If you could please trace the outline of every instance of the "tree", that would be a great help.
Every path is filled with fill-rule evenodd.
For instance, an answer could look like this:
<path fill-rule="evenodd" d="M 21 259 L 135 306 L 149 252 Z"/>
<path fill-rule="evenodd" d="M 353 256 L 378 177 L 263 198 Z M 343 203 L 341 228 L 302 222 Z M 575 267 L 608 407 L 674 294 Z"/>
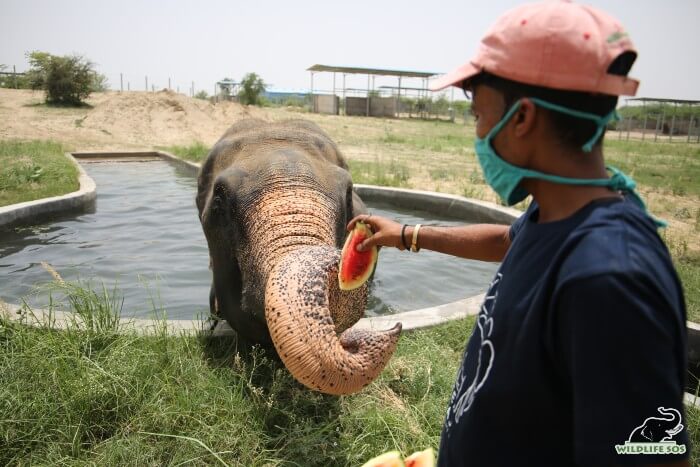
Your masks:
<path fill-rule="evenodd" d="M 241 103 L 249 105 L 260 105 L 262 102 L 262 94 L 265 90 L 265 84 L 261 77 L 254 73 L 248 73 L 243 77 L 238 95 Z"/>
<path fill-rule="evenodd" d="M 95 72 L 93 63 L 80 55 L 56 56 L 42 51 L 34 51 L 27 54 L 31 69 L 26 73 L 31 89 L 43 89 L 46 94 L 46 103 L 69 105 L 79 105 L 93 92 L 97 90 L 105 90 L 107 83 L 106 77 Z"/>
<path fill-rule="evenodd" d="M 194 97 L 198 99 L 207 100 L 208 98 L 208 94 L 205 90 L 201 90 L 195 94 Z"/>
<path fill-rule="evenodd" d="M 94 72 L 91 87 L 91 92 L 106 92 L 109 88 L 108 84 L 108 80 L 106 76 L 100 73 Z"/>

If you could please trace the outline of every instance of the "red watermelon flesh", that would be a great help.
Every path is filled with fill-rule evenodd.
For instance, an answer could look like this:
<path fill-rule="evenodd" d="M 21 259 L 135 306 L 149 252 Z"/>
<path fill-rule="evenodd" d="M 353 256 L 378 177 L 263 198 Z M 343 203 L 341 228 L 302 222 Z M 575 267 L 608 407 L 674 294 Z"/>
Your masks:
<path fill-rule="evenodd" d="M 435 457 L 434 452 L 432 448 L 428 448 L 428 449 L 414 453 L 405 459 L 405 467 L 434 467 L 434 463 Z"/>
<path fill-rule="evenodd" d="M 361 252 L 356 249 L 357 245 L 372 235 L 372 231 L 368 225 L 361 222 L 357 222 L 347 238 L 342 251 L 338 274 L 339 280 L 339 285 L 341 290 L 353 290 L 363 285 L 369 278 L 374 270 L 378 255 L 378 248 L 374 246 L 367 250 Z"/>

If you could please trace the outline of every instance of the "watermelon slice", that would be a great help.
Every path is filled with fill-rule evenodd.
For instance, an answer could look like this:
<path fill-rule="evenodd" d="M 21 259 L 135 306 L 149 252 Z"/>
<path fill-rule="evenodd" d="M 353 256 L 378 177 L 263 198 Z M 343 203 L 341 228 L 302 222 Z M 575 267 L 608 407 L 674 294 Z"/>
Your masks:
<path fill-rule="evenodd" d="M 429 448 L 423 451 L 419 451 L 414 453 L 405 459 L 405 467 L 434 467 L 435 456 L 432 448 Z"/>
<path fill-rule="evenodd" d="M 398 451 L 390 451 L 372 459 L 361 466 L 363 467 L 404 467 L 404 464 Z"/>
<path fill-rule="evenodd" d="M 372 231 L 368 225 L 358 221 L 348 236 L 342 250 L 338 274 L 340 290 L 353 290 L 363 285 L 371 276 L 374 270 L 378 256 L 378 248 L 374 246 L 367 250 L 360 252 L 356 249 L 357 245 L 372 235 Z"/>

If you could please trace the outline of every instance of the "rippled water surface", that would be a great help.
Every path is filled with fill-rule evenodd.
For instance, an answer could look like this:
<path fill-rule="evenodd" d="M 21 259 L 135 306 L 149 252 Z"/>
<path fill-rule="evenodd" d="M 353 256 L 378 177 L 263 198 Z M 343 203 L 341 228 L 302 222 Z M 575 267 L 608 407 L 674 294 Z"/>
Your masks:
<path fill-rule="evenodd" d="M 36 286 L 50 282 L 51 277 L 41 265 L 42 261 L 48 262 L 67 280 L 79 279 L 101 289 L 103 283 L 109 292 L 115 289 L 124 299 L 123 316 L 148 317 L 154 309 L 165 310 L 171 319 L 187 319 L 207 314 L 210 279 L 207 245 L 199 223 L 194 200 L 197 179 L 164 161 L 142 162 L 85 163 L 84 167 L 99 187 L 95 212 L 58 218 L 46 223 L 26 227 L 0 228 L 0 298 L 17 304 L 24 298 L 36 306 L 44 306 L 48 300 L 46 292 L 37 292 Z M 417 254 L 385 248 L 381 250 L 367 314 L 379 314 L 406 311 L 457 300 L 483 291 L 496 269 L 496 264 L 459 259 L 424 250 Z M 458 225 L 465 222 L 432 218 L 428 213 L 396 211 L 385 205 L 369 205 L 373 213 L 394 218 L 403 223 Z"/>

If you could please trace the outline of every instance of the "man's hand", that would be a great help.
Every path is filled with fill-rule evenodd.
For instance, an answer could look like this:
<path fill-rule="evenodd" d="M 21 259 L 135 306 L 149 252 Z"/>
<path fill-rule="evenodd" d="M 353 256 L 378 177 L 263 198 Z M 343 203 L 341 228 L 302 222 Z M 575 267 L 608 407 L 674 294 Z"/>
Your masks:
<path fill-rule="evenodd" d="M 372 229 L 373 235 L 369 237 L 357 246 L 357 251 L 363 251 L 374 246 L 385 246 L 394 247 L 403 250 L 405 249 L 402 243 L 401 236 L 402 225 L 392 220 L 379 216 L 364 214 L 354 217 L 347 226 L 348 231 L 352 230 L 357 222 L 360 221 L 366 224 Z M 405 239 L 410 245 L 410 237 Z"/>

